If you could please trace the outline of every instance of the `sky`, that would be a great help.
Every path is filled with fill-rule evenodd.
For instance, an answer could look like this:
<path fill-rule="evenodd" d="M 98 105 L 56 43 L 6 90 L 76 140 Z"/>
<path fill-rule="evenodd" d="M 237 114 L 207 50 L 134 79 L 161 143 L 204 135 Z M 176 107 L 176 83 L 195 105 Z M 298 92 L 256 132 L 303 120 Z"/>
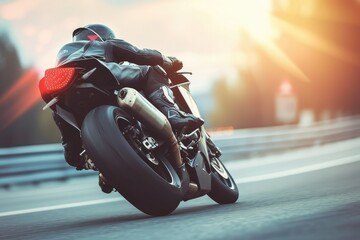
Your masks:
<path fill-rule="evenodd" d="M 184 62 L 184 70 L 193 72 L 192 81 L 192 90 L 198 92 L 210 89 L 212 82 L 220 78 L 236 79 L 238 66 L 246 63 L 246 56 L 241 54 L 239 47 L 241 43 L 240 30 L 247 30 L 253 37 L 263 41 L 271 37 L 269 22 L 269 17 L 271 9 L 270 1 L 264 0 L 165 0 L 80 0 L 74 1 L 68 0 L 58 1 L 36 0 L 2 0 L 0 4 L 0 19 L 4 21 L 10 29 L 11 35 L 19 49 L 21 60 L 24 66 L 34 66 L 41 72 L 54 66 L 56 55 L 61 46 L 71 41 L 71 33 L 75 28 L 92 23 L 99 23 L 106 24 L 114 30 L 118 38 L 123 39 L 141 48 L 150 48 L 158 50 L 166 55 L 175 56 Z"/>

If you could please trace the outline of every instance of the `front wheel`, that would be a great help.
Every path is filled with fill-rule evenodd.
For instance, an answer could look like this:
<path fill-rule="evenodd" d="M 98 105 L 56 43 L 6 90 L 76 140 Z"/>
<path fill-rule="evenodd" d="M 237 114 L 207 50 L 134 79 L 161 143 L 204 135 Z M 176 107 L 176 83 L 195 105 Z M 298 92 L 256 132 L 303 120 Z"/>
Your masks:
<path fill-rule="evenodd" d="M 236 202 L 238 198 L 239 194 L 237 186 L 235 182 L 230 174 L 221 161 L 221 160 L 214 156 L 211 160 L 211 182 L 212 180 L 211 188 L 211 192 L 207 195 L 216 202 L 220 204 L 227 204 Z"/>

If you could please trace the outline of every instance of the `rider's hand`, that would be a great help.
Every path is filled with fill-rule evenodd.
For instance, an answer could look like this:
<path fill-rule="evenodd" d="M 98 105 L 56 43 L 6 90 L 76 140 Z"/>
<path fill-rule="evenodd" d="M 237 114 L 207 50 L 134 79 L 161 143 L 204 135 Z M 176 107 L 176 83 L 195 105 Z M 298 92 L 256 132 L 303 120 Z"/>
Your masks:
<path fill-rule="evenodd" d="M 182 61 L 181 61 L 174 57 L 168 57 L 163 55 L 163 64 L 162 66 L 167 73 L 170 73 L 175 72 L 181 69 L 182 69 L 183 65 Z"/>
<path fill-rule="evenodd" d="M 169 57 L 169 58 L 172 62 L 172 70 L 175 72 L 183 68 L 183 62 L 179 60 L 175 57 Z"/>

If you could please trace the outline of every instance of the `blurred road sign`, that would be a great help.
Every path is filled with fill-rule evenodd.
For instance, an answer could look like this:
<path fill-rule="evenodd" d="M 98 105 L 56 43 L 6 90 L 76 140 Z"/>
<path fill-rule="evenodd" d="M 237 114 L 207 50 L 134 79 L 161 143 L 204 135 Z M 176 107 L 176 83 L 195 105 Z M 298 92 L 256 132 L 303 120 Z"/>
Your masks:
<path fill-rule="evenodd" d="M 293 87 L 289 81 L 283 81 L 280 85 L 276 94 L 275 104 L 276 112 L 276 119 L 278 122 L 285 123 L 289 123 L 293 122 L 296 118 L 297 112 L 297 98 L 295 93 Z"/>

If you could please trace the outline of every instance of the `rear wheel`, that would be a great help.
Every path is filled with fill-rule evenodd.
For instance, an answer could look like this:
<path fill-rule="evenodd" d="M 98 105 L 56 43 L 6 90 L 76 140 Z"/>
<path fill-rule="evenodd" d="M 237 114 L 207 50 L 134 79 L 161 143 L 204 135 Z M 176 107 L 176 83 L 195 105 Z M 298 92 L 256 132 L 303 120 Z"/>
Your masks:
<path fill-rule="evenodd" d="M 216 157 L 212 157 L 211 162 L 211 182 L 212 180 L 211 192 L 207 195 L 216 202 L 220 204 L 226 204 L 233 203 L 237 201 L 239 195 L 237 186 L 235 182 L 232 177 L 219 158 Z"/>
<path fill-rule="evenodd" d="M 137 138 L 140 131 L 139 126 L 129 121 L 130 117 L 119 108 L 112 106 L 101 106 L 91 111 L 84 120 L 82 127 L 82 137 L 84 146 L 89 156 L 94 162 L 96 166 L 105 177 L 110 184 L 132 204 L 140 210 L 150 215 L 156 216 L 169 214 L 176 209 L 183 197 L 180 180 L 175 170 L 163 154 L 163 151 L 152 153 L 144 151 L 143 145 L 143 141 Z"/>

